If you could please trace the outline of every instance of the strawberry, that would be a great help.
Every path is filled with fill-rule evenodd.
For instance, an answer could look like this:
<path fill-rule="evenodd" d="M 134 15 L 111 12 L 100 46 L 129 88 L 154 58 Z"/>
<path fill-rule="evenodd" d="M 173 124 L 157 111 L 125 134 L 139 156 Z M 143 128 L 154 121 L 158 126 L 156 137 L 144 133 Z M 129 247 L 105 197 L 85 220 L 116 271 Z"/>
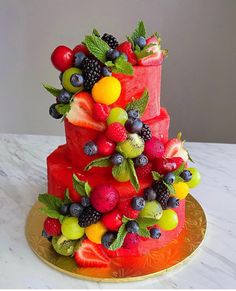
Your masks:
<path fill-rule="evenodd" d="M 153 37 L 148 38 L 146 42 L 146 45 L 152 44 L 154 45 L 147 49 L 148 52 L 152 52 L 154 53 L 138 60 L 138 64 L 141 65 L 145 66 L 158 65 L 162 64 L 164 57 L 163 53 L 161 49 L 157 39 L 156 36 L 151 36 Z"/>
<path fill-rule="evenodd" d="M 106 214 L 103 215 L 101 219 L 102 222 L 108 230 L 113 231 L 118 231 L 118 230 L 122 224 L 122 216 L 119 210 L 117 209 L 115 209 L 110 212 Z"/>
<path fill-rule="evenodd" d="M 93 107 L 93 117 L 98 121 L 105 122 L 107 120 L 109 113 L 109 106 L 104 104 L 96 103 L 95 103 Z"/>
<path fill-rule="evenodd" d="M 163 156 L 164 152 L 164 146 L 162 142 L 157 138 L 156 137 L 152 137 L 150 140 L 146 141 L 145 146 L 144 153 L 148 158 L 150 160 L 154 160 L 155 158 L 159 158 Z"/>
<path fill-rule="evenodd" d="M 112 141 L 108 139 L 105 135 L 102 134 L 98 136 L 96 140 L 96 144 L 98 148 L 98 153 L 103 156 L 107 156 L 111 155 L 115 152 L 116 144 Z"/>
<path fill-rule="evenodd" d="M 109 265 L 110 261 L 109 257 L 107 255 L 103 250 L 101 246 L 101 245 L 96 244 L 87 239 L 85 239 L 78 245 L 77 246 L 74 254 L 74 258 L 76 262 L 79 267 L 106 267 Z"/>
<path fill-rule="evenodd" d="M 61 224 L 59 220 L 54 218 L 47 217 L 45 221 L 44 222 L 44 229 L 47 234 L 47 235 L 52 236 L 57 236 L 61 234 Z"/>
<path fill-rule="evenodd" d="M 143 166 L 136 167 L 136 173 L 139 179 L 146 178 L 144 177 L 150 176 L 152 169 L 152 163 L 149 162 L 147 165 Z"/>
<path fill-rule="evenodd" d="M 175 157 L 171 158 L 160 158 L 155 160 L 153 166 L 154 170 L 161 174 L 166 174 L 170 172 L 174 171 L 184 162 L 182 158 L 178 157 Z"/>
<path fill-rule="evenodd" d="M 93 112 L 93 108 L 94 104 L 93 100 L 91 96 L 88 92 L 81 92 L 74 95 L 70 110 L 66 115 L 68 121 L 74 125 L 87 128 L 93 129 L 99 131 L 103 131 L 105 128 L 105 124 L 101 122 L 97 122 L 92 116 Z"/>
<path fill-rule="evenodd" d="M 177 157 L 181 157 L 185 163 L 186 162 L 188 161 L 188 153 L 186 149 L 184 147 L 184 141 L 181 141 L 181 134 L 182 133 L 178 134 L 177 138 L 174 138 L 170 140 L 166 143 L 165 148 L 164 157 L 168 158 Z"/>
<path fill-rule="evenodd" d="M 124 41 L 126 42 L 121 43 L 116 49 L 121 52 L 126 54 L 128 58 L 128 60 L 132 65 L 136 65 L 137 63 L 137 59 L 135 53 L 133 52 L 131 43 L 128 41 Z"/>
<path fill-rule="evenodd" d="M 88 49 L 87 48 L 84 44 L 80 44 L 76 46 L 75 47 L 73 50 L 73 55 L 74 55 L 79 52 L 82 52 L 87 56 L 90 54 Z"/>
<path fill-rule="evenodd" d="M 115 122 L 111 124 L 110 124 L 107 129 L 106 134 L 107 138 L 115 142 L 122 142 L 126 140 L 127 136 L 126 130 L 124 126 L 120 123 L 119 122 Z"/>
<path fill-rule="evenodd" d="M 132 219 L 136 219 L 138 217 L 139 213 L 139 211 L 135 210 L 131 207 L 131 199 L 133 198 L 127 198 L 120 200 L 120 201 L 118 205 L 118 208 L 122 215 L 126 216 L 127 217 Z"/>

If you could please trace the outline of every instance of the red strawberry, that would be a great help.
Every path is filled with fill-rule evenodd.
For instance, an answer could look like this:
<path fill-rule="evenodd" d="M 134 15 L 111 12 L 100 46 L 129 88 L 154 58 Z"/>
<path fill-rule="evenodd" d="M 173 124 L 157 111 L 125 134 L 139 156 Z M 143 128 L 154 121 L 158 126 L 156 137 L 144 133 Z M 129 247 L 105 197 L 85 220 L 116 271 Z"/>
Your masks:
<path fill-rule="evenodd" d="M 148 158 L 150 160 L 154 160 L 155 158 L 159 158 L 163 156 L 164 152 L 164 146 L 162 142 L 158 139 L 156 137 L 152 137 L 150 140 L 146 141 L 145 146 L 144 153 Z"/>
<path fill-rule="evenodd" d="M 139 213 L 139 211 L 135 210 L 131 207 L 131 199 L 133 198 L 127 198 L 120 200 L 120 201 L 118 205 L 118 208 L 122 215 L 126 216 L 127 217 L 132 219 L 136 219 L 138 217 Z"/>
<path fill-rule="evenodd" d="M 95 103 L 93 107 L 93 117 L 98 121 L 105 122 L 107 120 L 109 113 L 109 107 L 107 105 L 98 103 Z"/>
<path fill-rule="evenodd" d="M 120 123 L 119 122 L 115 122 L 111 124 L 110 124 L 107 129 L 106 134 L 107 138 L 115 142 L 122 142 L 126 140 L 127 136 L 126 130 L 124 126 Z"/>
<path fill-rule="evenodd" d="M 150 161 L 148 164 L 144 166 L 140 166 L 136 167 L 136 173 L 139 179 L 141 179 L 149 176 L 150 175 L 151 175 L 152 168 L 152 164 Z"/>
<path fill-rule="evenodd" d="M 73 53 L 71 49 L 65 46 L 61 45 L 61 46 L 56 47 L 51 56 L 51 61 L 55 68 L 62 72 L 71 67 L 72 67 L 73 63 Z"/>
<path fill-rule="evenodd" d="M 169 172 L 175 171 L 180 165 L 184 162 L 182 158 L 178 157 L 175 157 L 171 158 L 164 158 L 156 159 L 153 166 L 155 171 L 156 171 L 161 174 L 166 174 Z"/>
<path fill-rule="evenodd" d="M 123 247 L 124 248 L 128 249 L 132 249 L 133 247 L 137 246 L 137 245 L 140 241 L 141 238 L 140 237 L 137 233 L 128 233 L 125 238 L 124 240 Z"/>
<path fill-rule="evenodd" d="M 186 162 L 188 161 L 188 153 L 184 147 L 183 145 L 184 143 L 185 142 L 181 141 L 181 134 L 179 134 L 177 138 L 174 138 L 170 140 L 166 143 L 165 148 L 164 157 L 168 158 L 177 157 L 181 157 L 185 163 Z"/>
<path fill-rule="evenodd" d="M 145 57 L 138 60 L 138 64 L 143 66 L 160 65 L 163 61 L 164 58 L 163 53 L 158 43 L 157 37 L 153 36 L 149 38 L 148 38 L 146 42 L 147 45 L 152 44 L 154 45 L 147 49 L 147 51 L 150 51 L 154 53 L 150 55 Z"/>
<path fill-rule="evenodd" d="M 115 152 L 116 144 L 112 141 L 108 139 L 105 135 L 99 135 L 97 139 L 96 138 L 96 143 L 98 148 L 98 152 L 99 154 L 104 156 L 108 156 L 114 153 Z"/>
<path fill-rule="evenodd" d="M 47 217 L 44 223 L 44 230 L 46 231 L 47 235 L 52 236 L 57 236 L 61 234 L 61 224 L 59 220 L 54 218 Z"/>
<path fill-rule="evenodd" d="M 79 52 L 83 52 L 86 56 L 90 54 L 88 49 L 87 48 L 84 44 L 80 44 L 76 46 L 75 47 L 73 50 L 73 55 L 74 55 Z"/>
<path fill-rule="evenodd" d="M 74 254 L 74 258 L 79 267 L 106 267 L 110 264 L 110 259 L 107 255 L 103 250 L 101 246 L 101 245 L 96 244 L 87 239 L 85 239 L 78 245 L 76 249 Z"/>
<path fill-rule="evenodd" d="M 133 65 L 137 64 L 137 59 L 135 53 L 133 52 L 131 43 L 128 41 L 124 41 L 126 42 L 121 43 L 116 49 L 121 52 L 126 54 L 128 58 L 128 61 Z"/>
<path fill-rule="evenodd" d="M 103 215 L 101 219 L 102 222 L 108 230 L 114 231 L 118 231 L 118 230 L 122 224 L 122 216 L 120 212 L 116 209 L 115 209 L 110 212 L 106 214 Z"/>

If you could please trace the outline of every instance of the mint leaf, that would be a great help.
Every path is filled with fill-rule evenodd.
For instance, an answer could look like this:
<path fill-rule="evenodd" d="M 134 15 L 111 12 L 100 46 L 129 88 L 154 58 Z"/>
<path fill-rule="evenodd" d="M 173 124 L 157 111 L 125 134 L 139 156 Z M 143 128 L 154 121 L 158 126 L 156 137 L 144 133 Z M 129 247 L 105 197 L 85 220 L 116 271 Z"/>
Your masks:
<path fill-rule="evenodd" d="M 96 28 L 94 28 L 92 32 L 92 34 L 98 37 L 100 37 L 100 34 Z"/>
<path fill-rule="evenodd" d="M 127 35 L 126 37 L 129 42 L 131 43 L 132 49 L 134 49 L 134 45 L 135 47 L 133 39 L 129 36 Z"/>
<path fill-rule="evenodd" d="M 68 102 L 68 104 L 57 104 L 56 107 L 57 112 L 63 115 L 67 115 L 65 114 L 68 113 L 70 111 L 71 107 L 71 106 Z"/>
<path fill-rule="evenodd" d="M 112 169 L 112 173 L 113 177 L 125 176 L 123 175 L 127 173 L 128 175 L 129 173 L 129 168 L 128 161 L 125 159 L 121 164 L 113 166 Z"/>
<path fill-rule="evenodd" d="M 152 174 L 153 180 L 158 181 L 161 179 L 162 179 L 163 175 L 161 175 L 157 172 L 156 171 L 152 171 Z"/>
<path fill-rule="evenodd" d="M 69 204 L 73 201 L 70 199 L 69 191 L 68 187 L 65 191 L 64 195 L 64 199 L 63 203 L 65 204 Z"/>
<path fill-rule="evenodd" d="M 151 51 L 148 49 L 156 44 L 152 44 L 152 43 L 147 45 L 141 50 L 136 50 L 134 51 L 137 58 L 137 59 L 141 59 L 145 57 L 153 54 L 153 51 Z"/>
<path fill-rule="evenodd" d="M 141 217 L 140 216 L 137 220 L 138 225 L 139 223 L 140 228 L 143 228 L 155 225 L 157 222 L 157 220 L 153 218 Z"/>
<path fill-rule="evenodd" d="M 175 183 L 182 182 L 184 182 L 184 179 L 179 176 L 175 176 Z"/>
<path fill-rule="evenodd" d="M 164 181 L 162 181 L 165 186 L 166 186 L 170 193 L 171 194 L 175 194 L 175 190 L 173 186 L 172 185 L 167 183 L 163 180 Z"/>
<path fill-rule="evenodd" d="M 86 191 L 87 196 L 91 196 L 90 195 L 92 189 L 88 182 L 87 181 L 84 185 L 85 193 Z"/>
<path fill-rule="evenodd" d="M 185 163 L 182 163 L 176 170 L 172 172 L 175 176 L 179 176 L 183 171 L 185 167 Z"/>
<path fill-rule="evenodd" d="M 127 223 L 128 221 L 133 220 L 123 215 L 122 220 L 123 223 Z"/>
<path fill-rule="evenodd" d="M 91 168 L 96 167 L 107 167 L 112 165 L 111 161 L 110 160 L 110 156 L 106 156 L 108 157 L 104 157 L 96 159 L 89 163 L 84 169 L 84 171 L 89 171 Z"/>
<path fill-rule="evenodd" d="M 132 159 L 129 159 L 127 160 L 129 168 L 130 181 L 134 188 L 135 188 L 136 192 L 138 192 L 140 188 L 139 180 L 138 180 L 136 172 L 134 165 L 134 163 Z"/>
<path fill-rule="evenodd" d="M 85 190 L 85 184 L 86 182 L 79 180 L 79 179 L 74 173 L 72 177 L 73 182 L 73 186 L 77 193 L 81 196 L 87 196 L 87 194 Z"/>
<path fill-rule="evenodd" d="M 58 89 L 46 83 L 42 83 L 43 87 L 50 93 L 54 96 L 57 97 L 59 94 L 61 90 L 62 89 Z"/>
<path fill-rule="evenodd" d="M 133 109 L 138 110 L 141 116 L 144 114 L 146 107 L 148 103 L 149 98 L 148 91 L 145 89 L 140 99 L 136 100 L 133 101 L 129 103 L 126 107 L 126 111 L 131 110 L 129 109 Z"/>
<path fill-rule="evenodd" d="M 131 38 L 133 41 L 137 38 L 141 36 L 146 37 L 146 33 L 145 26 L 143 21 L 139 21 L 136 27 L 134 32 L 132 33 Z"/>
<path fill-rule="evenodd" d="M 60 221 L 61 223 L 62 221 L 64 218 L 65 217 L 58 212 L 59 211 L 49 209 L 47 208 L 40 208 L 40 211 L 44 214 L 51 218 L 59 219 Z"/>
<path fill-rule="evenodd" d="M 114 63 L 111 61 L 106 61 L 105 64 L 107 67 L 114 67 Z"/>
<path fill-rule="evenodd" d="M 138 232 L 139 235 L 146 238 L 150 238 L 150 233 L 148 229 L 146 228 L 140 228 Z"/>
<path fill-rule="evenodd" d="M 115 250 L 120 248 L 123 244 L 125 237 L 127 233 L 125 226 L 125 224 L 122 224 L 117 234 L 117 238 L 115 240 L 111 245 L 109 248 L 109 249 L 114 251 Z"/>
<path fill-rule="evenodd" d="M 43 193 L 45 194 L 39 194 L 38 197 L 38 201 L 42 203 L 46 206 L 51 210 L 57 210 L 63 205 L 63 201 L 59 198 L 54 196 L 47 193 Z"/>
<path fill-rule="evenodd" d="M 90 36 L 86 36 L 84 42 L 84 43 L 90 52 L 92 54 L 100 61 L 103 63 L 107 62 L 106 61 L 106 53 L 110 48 L 108 44 L 96 35 L 92 35 Z"/>
<path fill-rule="evenodd" d="M 114 65 L 114 67 L 112 67 L 112 71 L 115 73 L 120 73 L 128 75 L 133 75 L 134 73 L 133 67 L 132 64 L 125 60 L 124 56 L 122 55 L 116 59 Z"/>

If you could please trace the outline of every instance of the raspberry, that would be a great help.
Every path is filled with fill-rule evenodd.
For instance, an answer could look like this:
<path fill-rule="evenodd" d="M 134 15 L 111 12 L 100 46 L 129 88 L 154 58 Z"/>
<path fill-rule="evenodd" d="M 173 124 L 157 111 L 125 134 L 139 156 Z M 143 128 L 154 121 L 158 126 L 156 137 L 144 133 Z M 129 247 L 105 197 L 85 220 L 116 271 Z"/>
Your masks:
<path fill-rule="evenodd" d="M 109 113 L 109 107 L 107 105 L 98 103 L 95 103 L 93 107 L 93 117 L 98 121 L 105 122 L 107 120 Z"/>
<path fill-rule="evenodd" d="M 123 215 L 127 217 L 132 219 L 136 219 L 138 217 L 139 213 L 139 211 L 133 209 L 131 205 L 131 199 L 133 198 L 125 198 L 127 199 L 120 200 L 119 205 L 118 203 L 118 208 L 119 210 L 122 214 Z"/>
<path fill-rule="evenodd" d="M 118 142 L 122 142 L 126 140 L 127 136 L 127 134 L 124 126 L 118 122 L 113 122 L 115 123 L 110 124 L 107 129 L 106 134 L 107 138 L 108 138 L 113 141 Z"/>
<path fill-rule="evenodd" d="M 140 166 L 136 167 L 136 173 L 139 179 L 145 178 L 146 177 L 150 175 L 152 170 L 152 163 L 148 163 L 148 164 L 144 166 Z"/>
<path fill-rule="evenodd" d="M 128 233 L 125 238 L 124 240 L 123 247 L 124 248 L 128 249 L 132 249 L 133 247 L 137 246 L 137 245 L 140 241 L 141 240 L 140 236 L 136 233 Z"/>
<path fill-rule="evenodd" d="M 47 235 L 52 236 L 57 236 L 61 234 L 61 224 L 59 220 L 54 218 L 47 217 L 44 223 L 44 230 L 46 231 Z"/>

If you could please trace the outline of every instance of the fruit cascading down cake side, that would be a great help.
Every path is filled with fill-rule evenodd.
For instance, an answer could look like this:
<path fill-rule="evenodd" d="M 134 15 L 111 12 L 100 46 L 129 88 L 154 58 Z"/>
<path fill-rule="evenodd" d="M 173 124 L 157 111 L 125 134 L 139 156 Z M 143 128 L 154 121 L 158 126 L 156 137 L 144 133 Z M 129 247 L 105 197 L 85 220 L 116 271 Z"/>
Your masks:
<path fill-rule="evenodd" d="M 162 64 L 168 51 L 161 49 L 161 40 L 158 32 L 146 37 L 144 23 L 140 21 L 132 34 L 120 43 L 113 35 L 107 33 L 101 34 L 95 29 L 88 35 L 73 50 L 65 46 L 58 46 L 51 55 L 52 65 L 61 72 L 59 76 L 62 88 L 58 89 L 47 84 L 42 84 L 55 98 L 55 103 L 48 109 L 51 116 L 64 122 L 66 138 L 66 144 L 60 146 L 47 157 L 48 180 L 48 193 L 38 195 L 38 200 L 46 206 L 40 209 L 47 217 L 42 228 L 42 235 L 51 242 L 55 251 L 61 255 L 73 257 L 79 267 L 108 267 L 112 258 L 119 257 L 141 256 L 147 254 L 153 249 L 157 250 L 165 246 L 179 236 L 185 224 L 185 199 L 191 189 L 200 182 L 200 175 L 197 169 L 189 166 L 191 160 L 179 133 L 176 138 L 168 139 L 168 134 L 170 118 L 166 109 L 160 106 L 160 92 Z"/>

